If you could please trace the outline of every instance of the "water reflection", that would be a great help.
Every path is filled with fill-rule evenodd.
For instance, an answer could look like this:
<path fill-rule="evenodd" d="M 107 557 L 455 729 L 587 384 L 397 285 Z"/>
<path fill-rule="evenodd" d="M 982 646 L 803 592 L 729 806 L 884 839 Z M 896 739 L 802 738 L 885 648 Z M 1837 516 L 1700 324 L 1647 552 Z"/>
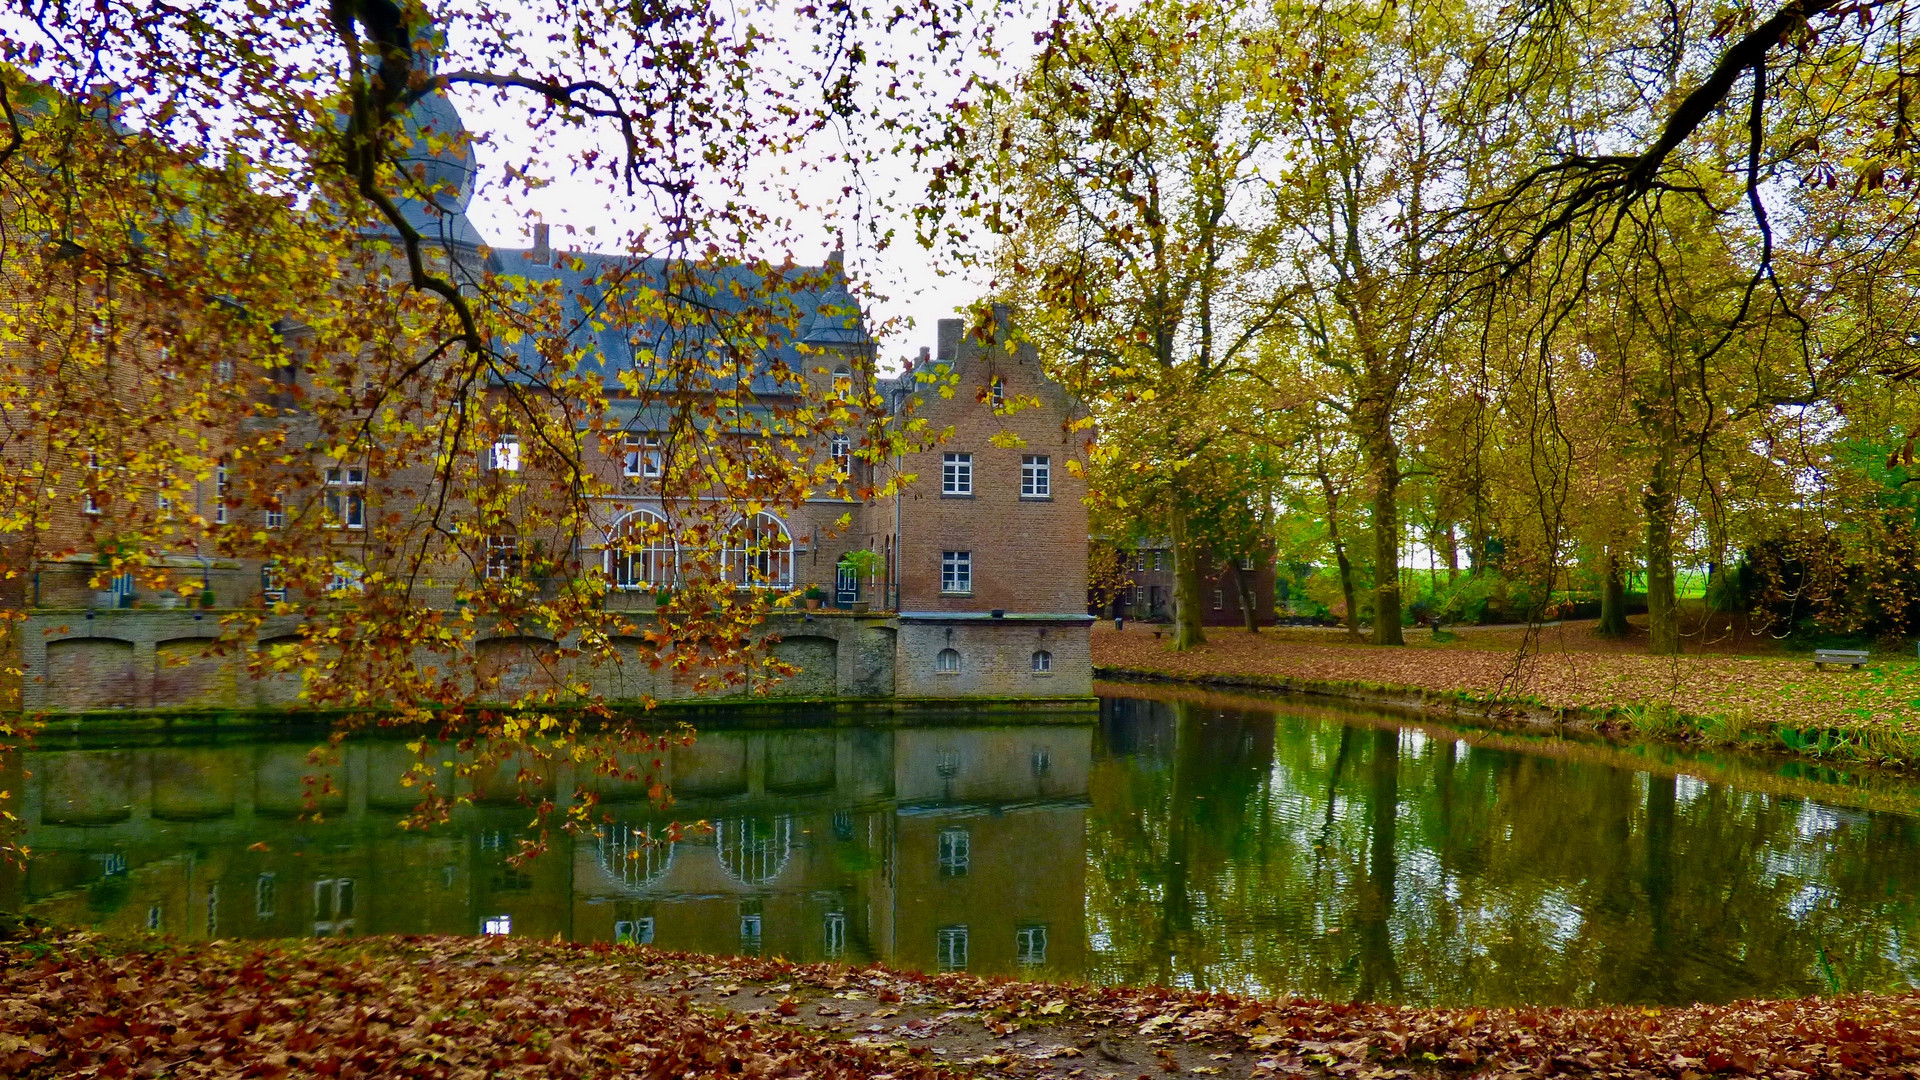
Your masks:
<path fill-rule="evenodd" d="M 35 751 L 18 778 L 34 856 L 25 872 L 0 871 L 0 908 L 123 930 L 158 929 L 187 939 L 387 933 L 504 933 L 815 959 L 880 960 L 913 967 L 1325 997 L 1473 1003 L 1682 1002 L 1904 987 L 1920 982 L 1914 898 L 1920 875 L 1913 788 L 1893 783 L 1853 787 L 1747 763 L 1418 726 L 1298 706 L 1129 690 L 1105 701 L 1099 721 L 993 726 L 792 727 L 776 731 L 711 731 L 667 761 L 677 820 L 708 819 L 712 830 L 674 842 L 639 784 L 603 788 L 608 825 L 520 868 L 506 861 L 528 813 L 500 790 L 462 810 L 452 826 L 423 834 L 394 827 L 409 798 L 397 781 L 412 757 L 400 744 L 350 744 L 333 770 L 325 822 L 299 820 L 311 740 Z"/>

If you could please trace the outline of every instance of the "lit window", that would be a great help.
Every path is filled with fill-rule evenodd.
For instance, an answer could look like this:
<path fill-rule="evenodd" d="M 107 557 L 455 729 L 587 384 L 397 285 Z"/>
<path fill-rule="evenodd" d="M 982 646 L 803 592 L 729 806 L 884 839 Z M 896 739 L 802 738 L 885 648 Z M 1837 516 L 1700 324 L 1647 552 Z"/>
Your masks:
<path fill-rule="evenodd" d="M 615 940 L 616 944 L 641 945 L 651 944 L 654 940 L 655 919 L 650 916 L 631 920 L 620 920 L 615 922 L 614 927 Z"/>
<path fill-rule="evenodd" d="M 1224 590 L 1215 589 L 1213 593 L 1213 606 L 1214 610 L 1222 610 L 1224 607 Z"/>
<path fill-rule="evenodd" d="M 938 866 L 941 877 L 959 877 L 968 875 L 970 867 L 970 833 L 965 828 L 950 828 L 942 831 L 938 837 Z"/>
<path fill-rule="evenodd" d="M 1051 497 L 1050 476 L 1050 457 L 1043 455 L 1024 455 L 1022 459 L 1021 486 L 1021 497 L 1042 499 Z"/>
<path fill-rule="evenodd" d="M 492 444 L 489 454 L 489 468 L 495 471 L 516 472 L 520 470 L 520 446 L 517 434 L 503 434 Z"/>
<path fill-rule="evenodd" d="M 991 406 L 996 412 L 1001 411 L 1005 405 L 1005 391 L 1004 380 L 996 375 L 991 377 L 989 382 Z"/>
<path fill-rule="evenodd" d="M 364 491 L 366 475 L 364 469 L 359 467 L 328 467 L 324 474 L 326 490 L 324 496 L 328 528 L 344 528 L 358 530 L 365 528 L 365 504 Z"/>
<path fill-rule="evenodd" d="M 842 912 L 830 912 L 825 915 L 824 924 L 824 952 L 827 959 L 839 959 L 844 955 L 846 946 L 846 915 Z"/>
<path fill-rule="evenodd" d="M 968 962 L 968 928 L 964 926 L 941 927 L 937 932 L 937 967 L 942 972 L 962 971 L 966 969 Z"/>
<path fill-rule="evenodd" d="M 973 581 L 971 555 L 970 551 L 943 551 L 942 558 L 941 592 L 945 594 L 956 594 L 963 595 L 971 593 Z"/>
<path fill-rule="evenodd" d="M 510 914 L 501 914 L 484 918 L 482 922 L 481 934 L 491 936 L 506 936 L 511 934 L 512 920 Z"/>
<path fill-rule="evenodd" d="M 517 576 L 520 570 L 516 535 L 491 535 L 485 539 L 485 575 L 488 579 L 501 580 Z"/>
<path fill-rule="evenodd" d="M 1049 673 L 1051 669 L 1051 653 L 1045 650 L 1038 650 L 1031 655 L 1031 668 L 1034 673 Z"/>
<path fill-rule="evenodd" d="M 964 496 L 973 494 L 973 473 L 972 454 L 950 452 L 943 455 L 943 495 L 960 495 Z"/>
<path fill-rule="evenodd" d="M 276 914 L 277 888 L 276 875 L 271 872 L 263 872 L 256 877 L 256 917 L 263 919 L 272 917 Z"/>
<path fill-rule="evenodd" d="M 850 472 L 851 444 L 849 436 L 844 433 L 835 433 L 830 440 L 830 453 L 838 476 L 844 479 Z"/>
<path fill-rule="evenodd" d="M 656 433 L 629 433 L 624 436 L 624 447 L 622 471 L 624 476 L 631 478 L 657 479 L 663 474 L 662 438 Z"/>
<path fill-rule="evenodd" d="M 1047 953 L 1047 928 L 1043 925 L 1020 927 L 1016 932 L 1016 961 L 1019 966 L 1026 967 L 1045 966 Z"/>
<path fill-rule="evenodd" d="M 944 648 L 936 655 L 936 672 L 942 674 L 957 674 L 961 668 L 961 656 L 959 652 L 951 648 Z"/>

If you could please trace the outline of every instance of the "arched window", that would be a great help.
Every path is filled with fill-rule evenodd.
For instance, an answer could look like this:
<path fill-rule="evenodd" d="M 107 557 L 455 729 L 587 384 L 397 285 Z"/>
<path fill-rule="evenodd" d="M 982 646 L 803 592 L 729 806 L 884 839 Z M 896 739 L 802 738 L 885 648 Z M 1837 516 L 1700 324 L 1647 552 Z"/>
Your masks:
<path fill-rule="evenodd" d="M 957 674 L 961 667 L 961 656 L 959 652 L 951 648 L 944 648 L 936 655 L 936 672 L 946 674 Z"/>
<path fill-rule="evenodd" d="M 1047 673 L 1051 671 L 1051 653 L 1045 650 L 1036 650 L 1031 657 L 1031 668 L 1034 673 Z"/>
<path fill-rule="evenodd" d="M 623 590 L 639 590 L 670 585 L 677 575 L 677 550 L 666 530 L 666 520 L 654 511 L 641 509 L 633 512 L 616 521 L 610 530 L 606 551 L 606 571 L 612 587 Z"/>
<path fill-rule="evenodd" d="M 762 512 L 755 515 L 736 529 L 734 535 L 741 545 L 727 549 L 724 570 L 727 579 L 742 588 L 750 587 L 788 589 L 793 587 L 794 554 L 791 537 L 783 523 L 773 515 Z"/>

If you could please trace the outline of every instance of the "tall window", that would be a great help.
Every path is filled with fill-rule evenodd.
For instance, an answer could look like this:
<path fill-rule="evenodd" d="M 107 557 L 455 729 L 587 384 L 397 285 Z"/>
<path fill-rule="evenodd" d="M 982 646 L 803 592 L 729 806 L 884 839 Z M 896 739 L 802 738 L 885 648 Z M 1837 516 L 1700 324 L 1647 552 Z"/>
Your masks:
<path fill-rule="evenodd" d="M 277 564 L 269 562 L 261 565 L 261 581 L 263 600 L 269 604 L 283 602 L 286 598 L 286 588 L 280 568 Z"/>
<path fill-rule="evenodd" d="M 965 828 L 950 828 L 942 831 L 938 837 L 938 866 L 941 877 L 959 877 L 968 875 L 970 867 L 970 833 Z"/>
<path fill-rule="evenodd" d="M 1216 589 L 1213 593 L 1213 606 L 1214 610 L 1224 610 L 1224 590 Z"/>
<path fill-rule="evenodd" d="M 936 943 L 938 969 L 943 972 L 962 971 L 968 966 L 968 928 L 964 925 L 939 928 Z"/>
<path fill-rule="evenodd" d="M 624 446 L 622 472 L 625 477 L 632 478 L 657 479 L 663 474 L 663 456 L 661 436 L 655 433 L 627 433 L 624 437 Z"/>
<path fill-rule="evenodd" d="M 744 523 L 737 534 L 741 547 L 727 549 L 724 570 L 727 579 L 743 589 L 751 587 L 784 589 L 792 587 L 794 561 L 792 540 L 783 523 L 770 514 L 760 513 Z"/>
<path fill-rule="evenodd" d="M 958 651 L 951 648 L 944 648 L 936 655 L 936 672 L 942 674 L 957 674 L 961 669 L 961 655 Z"/>
<path fill-rule="evenodd" d="M 973 495 L 973 465 L 971 453 L 947 452 L 943 458 L 943 495 Z"/>
<path fill-rule="evenodd" d="M 215 500 L 213 520 L 215 524 L 226 524 L 228 519 L 227 501 L 230 493 L 230 463 L 228 458 L 224 456 L 217 461 L 215 472 Z"/>
<path fill-rule="evenodd" d="M 488 459 L 489 468 L 494 471 L 517 472 L 520 468 L 520 446 L 517 434 L 508 433 L 500 436 L 490 447 Z"/>
<path fill-rule="evenodd" d="M 830 440 L 830 452 L 837 475 L 844 480 L 850 473 L 851 444 L 849 435 L 843 433 L 835 433 Z"/>
<path fill-rule="evenodd" d="M 1047 927 L 1043 925 L 1024 926 L 1016 930 L 1016 963 L 1023 967 L 1037 967 L 1045 965 L 1047 957 Z"/>
<path fill-rule="evenodd" d="M 101 469 L 97 451 L 88 451 L 86 465 L 88 471 L 85 478 L 86 489 L 83 493 L 83 512 L 90 515 L 96 515 L 101 512 L 98 500 L 99 476 Z"/>
<path fill-rule="evenodd" d="M 1005 409 L 1005 388 L 1004 381 L 999 375 L 995 375 L 990 378 L 989 385 L 991 406 L 996 412 Z"/>
<path fill-rule="evenodd" d="M 852 396 L 853 380 L 851 371 L 844 366 L 836 370 L 833 375 L 833 392 L 835 397 L 846 401 Z"/>
<path fill-rule="evenodd" d="M 275 915 L 277 903 L 277 880 L 274 872 L 261 872 L 256 879 L 256 917 L 262 919 L 270 918 Z"/>
<path fill-rule="evenodd" d="M 1042 499 L 1051 497 L 1050 475 L 1050 457 L 1045 455 L 1024 455 L 1022 459 L 1021 476 L 1021 497 Z"/>
<path fill-rule="evenodd" d="M 758 956 L 762 948 L 763 938 L 763 918 L 761 914 L 742 914 L 740 922 L 740 951 L 743 956 Z"/>
<path fill-rule="evenodd" d="M 286 522 L 286 513 L 282 493 L 276 490 L 272 495 L 264 510 L 264 519 L 265 527 L 270 530 L 277 530 L 283 528 Z"/>
<path fill-rule="evenodd" d="M 365 469 L 358 467 L 330 467 L 325 470 L 325 502 L 328 528 L 365 529 Z"/>
<path fill-rule="evenodd" d="M 354 883 L 351 878 L 319 879 L 314 883 L 314 937 L 336 937 L 352 934 L 354 929 Z"/>
<path fill-rule="evenodd" d="M 665 533 L 665 519 L 649 510 L 639 510 L 619 520 L 611 531 L 607 550 L 608 574 L 615 588 L 626 590 L 653 588 L 669 584 L 674 580 L 677 563 L 677 550 L 673 542 Z"/>
<path fill-rule="evenodd" d="M 827 912 L 824 921 L 824 950 L 826 959 L 839 959 L 844 955 L 846 946 L 846 917 L 844 912 Z"/>
<path fill-rule="evenodd" d="M 971 551 L 942 551 L 942 562 L 941 592 L 947 594 L 966 595 L 972 592 L 973 579 L 971 555 Z"/>
<path fill-rule="evenodd" d="M 521 570 L 516 535 L 491 535 L 485 539 L 485 574 L 488 579 L 501 580 L 517 576 Z"/>

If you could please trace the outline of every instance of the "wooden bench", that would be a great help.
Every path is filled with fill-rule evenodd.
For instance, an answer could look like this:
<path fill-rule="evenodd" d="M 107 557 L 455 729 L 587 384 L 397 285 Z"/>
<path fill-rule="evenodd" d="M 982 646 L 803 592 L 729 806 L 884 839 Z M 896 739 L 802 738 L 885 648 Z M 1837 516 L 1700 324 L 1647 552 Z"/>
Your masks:
<path fill-rule="evenodd" d="M 1827 665 L 1844 665 L 1854 669 L 1859 669 L 1867 662 L 1869 653 L 1865 650 L 1818 649 L 1814 653 L 1814 663 L 1817 670 L 1822 670 Z"/>

